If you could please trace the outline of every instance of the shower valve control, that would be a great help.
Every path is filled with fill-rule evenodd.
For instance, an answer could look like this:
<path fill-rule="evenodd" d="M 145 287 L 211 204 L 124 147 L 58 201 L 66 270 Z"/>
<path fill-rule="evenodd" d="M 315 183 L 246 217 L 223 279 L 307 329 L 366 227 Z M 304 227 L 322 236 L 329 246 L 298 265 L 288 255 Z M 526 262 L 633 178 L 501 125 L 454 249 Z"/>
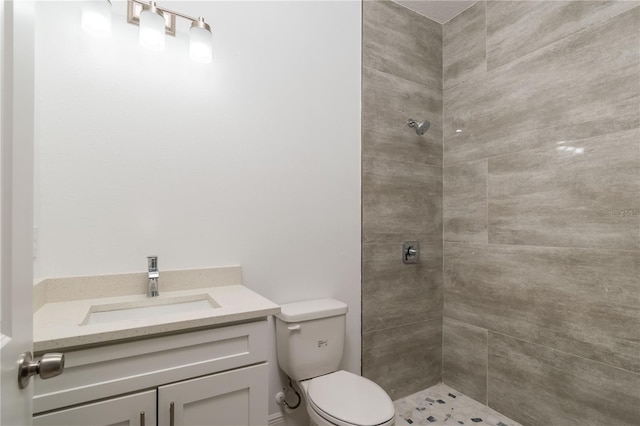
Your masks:
<path fill-rule="evenodd" d="M 420 250 L 418 241 L 408 241 L 403 243 L 402 250 L 402 257 L 403 263 L 408 264 L 413 264 L 418 263 L 419 259 Z"/>

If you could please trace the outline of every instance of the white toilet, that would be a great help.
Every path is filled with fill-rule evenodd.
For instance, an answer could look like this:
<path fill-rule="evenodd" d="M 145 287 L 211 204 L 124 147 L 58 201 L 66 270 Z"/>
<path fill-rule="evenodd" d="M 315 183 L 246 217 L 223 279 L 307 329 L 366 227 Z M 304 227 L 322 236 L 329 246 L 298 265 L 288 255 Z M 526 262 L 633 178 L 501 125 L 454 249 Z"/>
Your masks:
<path fill-rule="evenodd" d="M 381 387 L 366 378 L 338 369 L 343 356 L 347 307 L 345 303 L 332 299 L 319 299 L 281 305 L 281 313 L 276 316 L 277 357 L 280 368 L 294 381 L 302 391 L 305 404 L 313 426 L 391 426 L 395 424 L 395 410 L 391 399 Z"/>

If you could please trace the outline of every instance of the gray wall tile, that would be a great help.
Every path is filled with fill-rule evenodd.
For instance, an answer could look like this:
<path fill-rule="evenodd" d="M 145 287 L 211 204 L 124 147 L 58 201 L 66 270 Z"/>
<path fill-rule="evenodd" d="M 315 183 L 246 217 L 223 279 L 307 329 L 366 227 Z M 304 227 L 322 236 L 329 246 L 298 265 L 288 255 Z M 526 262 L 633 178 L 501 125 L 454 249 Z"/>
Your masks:
<path fill-rule="evenodd" d="M 598 23 L 524 57 L 520 60 L 490 72 L 484 77 L 444 90 L 444 165 L 484 158 L 536 147 L 555 146 L 557 142 L 585 139 L 589 137 L 640 127 L 640 86 L 637 81 L 640 70 L 640 7 L 604 22 Z"/>
<path fill-rule="evenodd" d="M 372 157 L 363 157 L 362 174 L 363 243 L 397 243 L 409 240 L 416 240 L 425 242 L 438 241 L 442 239 L 442 168 L 417 163 L 403 162 Z"/>
<path fill-rule="evenodd" d="M 442 166 L 442 92 L 389 74 L 364 67 L 362 79 L 363 88 L 362 125 L 362 154 L 403 161 L 418 162 L 438 166 Z M 407 126 L 408 117 L 420 121 L 427 119 L 431 122 L 431 126 L 425 134 L 420 136 Z"/>
<path fill-rule="evenodd" d="M 409 80 L 420 83 L 432 89 L 438 90 L 442 88 L 442 29 L 441 25 L 390 1 L 376 1 L 363 2 L 363 66 L 376 69 Z"/>
<path fill-rule="evenodd" d="M 578 141 L 560 142 L 555 146 L 541 150 L 525 151 L 489 159 L 489 242 L 494 243 L 605 248 L 628 250 L 640 250 L 640 129 L 628 131 Z M 628 215 L 611 215 L 614 211 L 627 209 Z M 447 213 L 446 196 L 445 201 L 445 218 Z M 445 171 L 445 192 L 447 175 Z"/>
<path fill-rule="evenodd" d="M 443 216 L 445 241 L 444 255 L 444 381 L 482 400 L 482 331 L 489 330 L 489 368 L 487 396 L 490 405 L 524 424 L 569 425 L 630 424 L 640 418 L 640 316 L 640 215 L 640 32 L 640 2 L 490 2 L 486 4 L 486 39 L 479 6 L 444 26 L 444 135 Z M 460 61 L 460 69 L 448 65 Z"/>
<path fill-rule="evenodd" d="M 429 320 L 389 329 L 375 331 L 363 334 L 363 375 L 380 385 L 394 400 L 427 388 L 440 382 L 442 365 L 442 319 Z"/>
<path fill-rule="evenodd" d="M 611 251 L 580 249 L 482 245 L 459 243 L 445 243 L 444 258 L 444 315 L 476 326 L 527 340 L 627 370 L 640 372 L 640 319 L 638 312 L 640 301 L 640 251 Z"/>
<path fill-rule="evenodd" d="M 443 382 L 470 397 L 487 405 L 487 370 L 488 350 L 487 345 L 488 333 L 486 329 L 479 328 L 453 319 L 445 317 L 443 324 Z"/>
<path fill-rule="evenodd" d="M 362 293 L 362 325 L 363 333 L 375 330 L 394 327 L 410 323 L 438 318 L 442 317 L 442 241 L 420 243 L 420 261 L 416 264 L 404 264 L 401 259 L 401 242 L 393 244 L 363 244 Z"/>
<path fill-rule="evenodd" d="M 505 1 L 488 1 L 487 6 L 487 65 L 489 70 L 501 66 L 561 39 L 592 24 L 606 20 L 625 12 L 639 5 L 639 1 L 519 1 L 515 2 Z"/>
<path fill-rule="evenodd" d="M 465 163 L 443 168 L 443 195 L 446 194 L 443 200 L 444 241 L 487 242 L 487 160 Z"/>
<path fill-rule="evenodd" d="M 442 319 L 442 26 L 390 1 L 365 1 L 363 5 L 362 222 L 363 257 L 362 283 L 363 319 L 362 373 L 383 385 L 393 398 L 403 397 L 441 381 Z M 400 245 L 405 240 L 419 240 L 421 245 L 421 264 L 405 265 L 401 262 Z M 408 118 L 431 121 L 431 128 L 421 137 L 405 125 Z"/>
<path fill-rule="evenodd" d="M 489 406 L 525 425 L 572 425 L 589 426 L 614 425 L 618 426 L 637 425 L 640 417 L 640 376 L 632 373 L 524 341 L 489 332 Z"/>
<path fill-rule="evenodd" d="M 444 88 L 450 88 L 462 82 L 486 73 L 486 24 L 485 13 L 486 7 L 484 1 L 480 1 L 443 25 L 443 58 Z"/>

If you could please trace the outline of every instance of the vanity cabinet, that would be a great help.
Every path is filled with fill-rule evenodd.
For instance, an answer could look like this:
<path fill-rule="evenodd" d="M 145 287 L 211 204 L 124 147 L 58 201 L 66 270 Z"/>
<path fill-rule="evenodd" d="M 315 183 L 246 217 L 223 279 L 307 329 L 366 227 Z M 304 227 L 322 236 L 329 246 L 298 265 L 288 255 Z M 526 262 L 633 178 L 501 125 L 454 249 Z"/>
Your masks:
<path fill-rule="evenodd" d="M 50 380 L 36 380 L 34 392 L 34 426 L 67 425 L 142 425 L 146 426 L 233 425 L 266 425 L 268 415 L 267 320 L 245 323 L 83 349 L 65 351 L 66 362 L 64 374 Z"/>

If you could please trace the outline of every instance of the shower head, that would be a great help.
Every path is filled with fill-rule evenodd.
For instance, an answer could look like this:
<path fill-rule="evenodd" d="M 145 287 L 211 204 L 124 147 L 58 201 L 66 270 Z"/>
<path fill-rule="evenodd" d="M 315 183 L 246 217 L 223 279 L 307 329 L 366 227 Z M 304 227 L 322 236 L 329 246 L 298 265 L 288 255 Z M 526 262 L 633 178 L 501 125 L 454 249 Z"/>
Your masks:
<path fill-rule="evenodd" d="M 415 128 L 416 134 L 418 135 L 422 135 L 428 130 L 430 126 L 430 122 L 427 120 L 420 122 L 418 122 L 412 119 L 408 119 L 407 124 L 410 127 Z"/>

